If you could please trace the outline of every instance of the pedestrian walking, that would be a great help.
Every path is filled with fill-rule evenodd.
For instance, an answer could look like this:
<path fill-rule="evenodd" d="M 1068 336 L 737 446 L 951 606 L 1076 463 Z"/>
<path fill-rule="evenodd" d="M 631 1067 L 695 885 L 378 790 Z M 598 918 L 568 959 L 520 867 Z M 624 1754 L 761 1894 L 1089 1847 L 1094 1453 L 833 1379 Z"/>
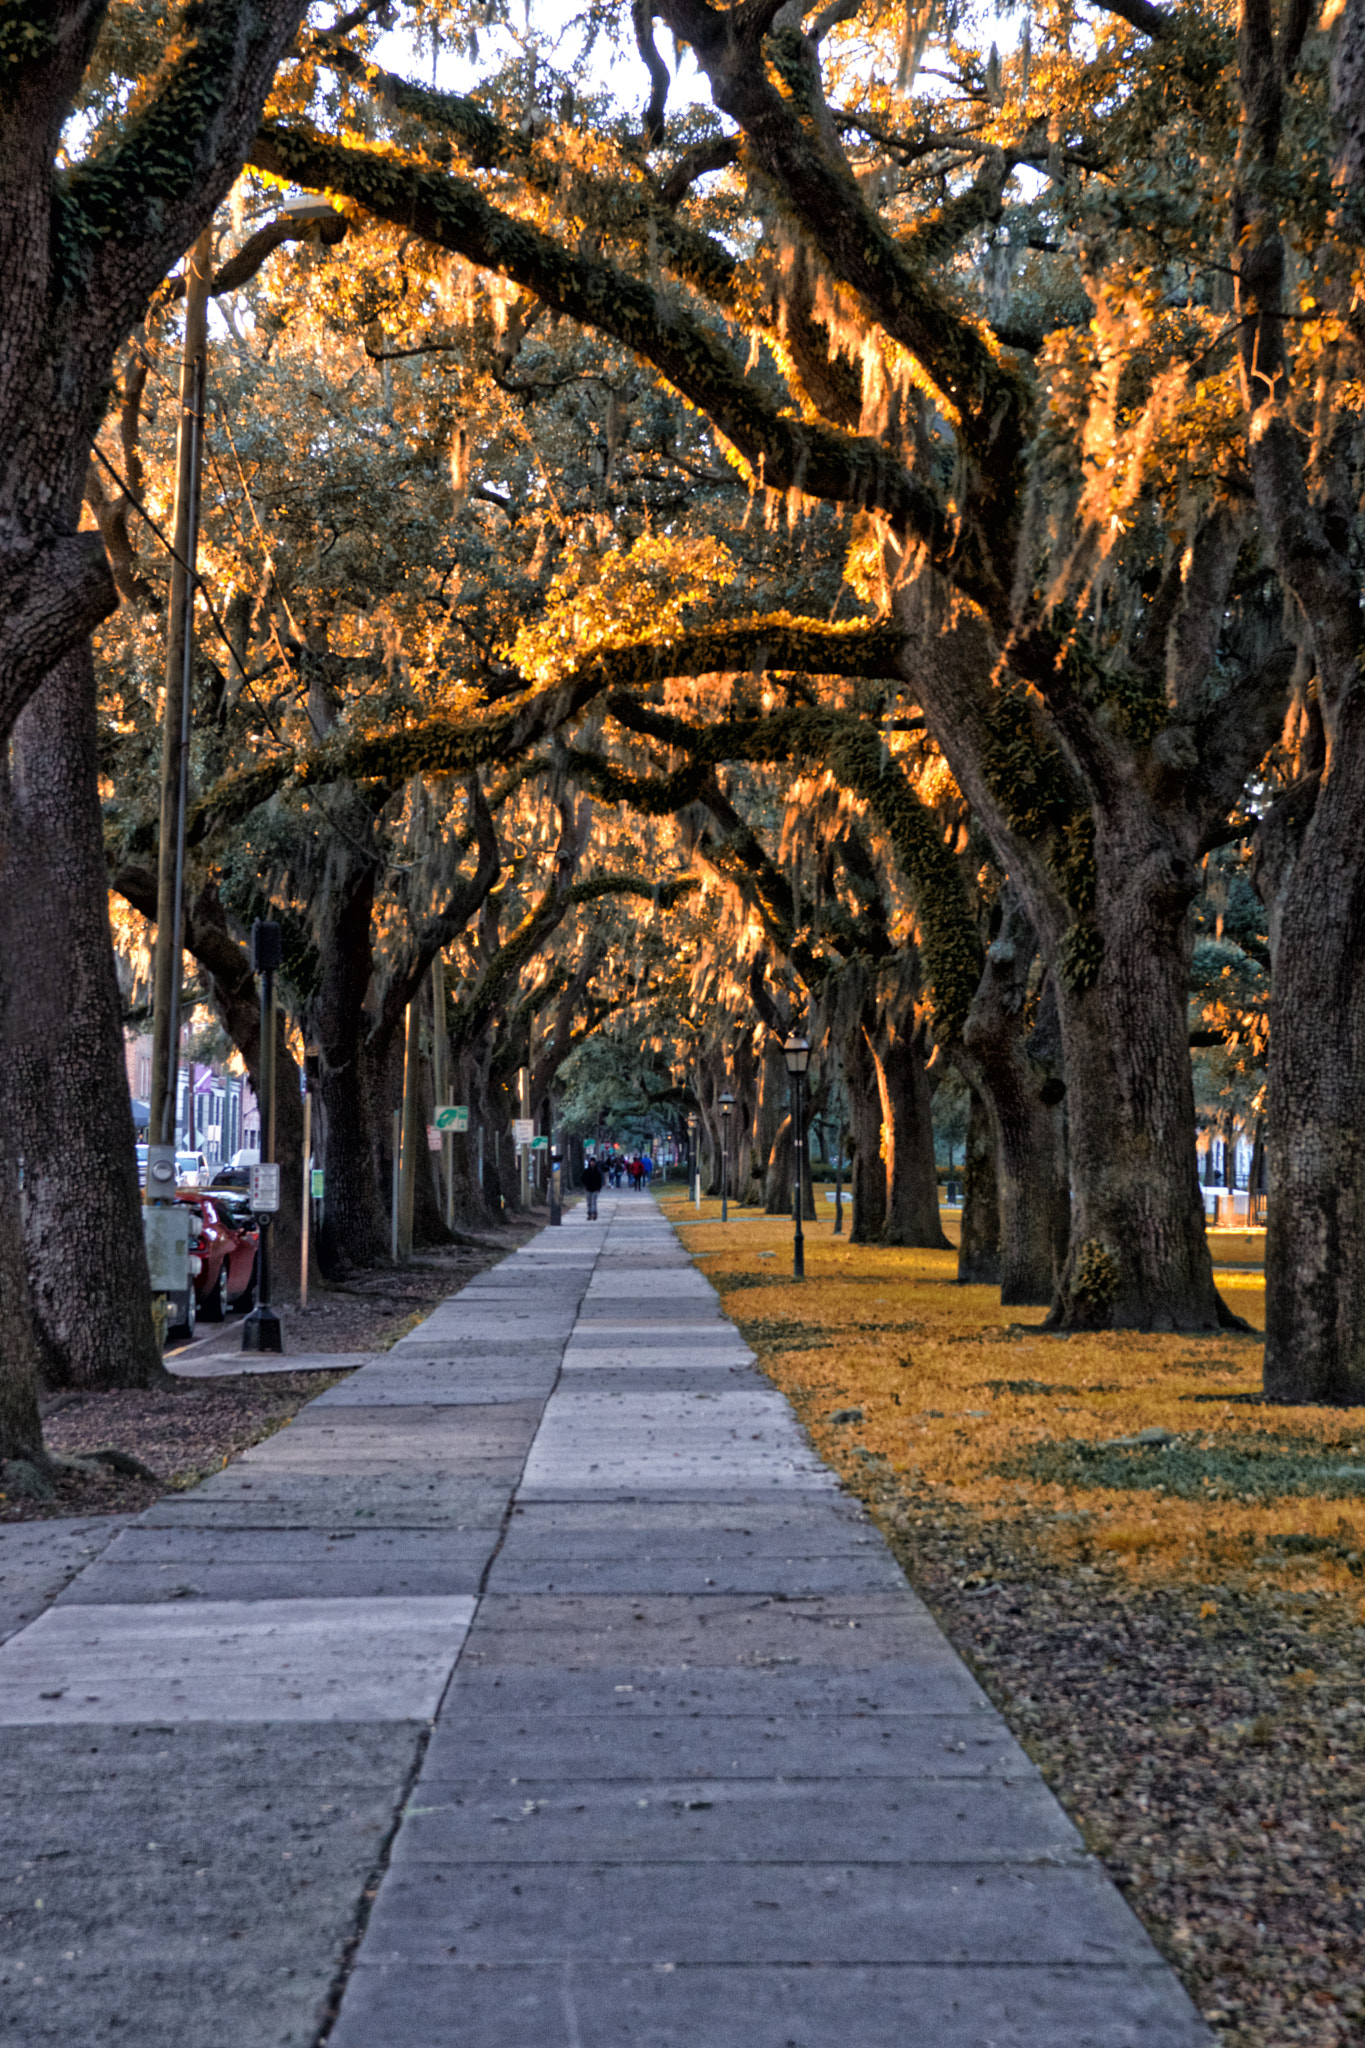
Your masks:
<path fill-rule="evenodd" d="M 589 1158 L 583 1170 L 582 1183 L 586 1193 L 587 1203 L 587 1221 L 598 1220 L 598 1197 L 603 1184 L 603 1176 L 595 1158 Z"/>

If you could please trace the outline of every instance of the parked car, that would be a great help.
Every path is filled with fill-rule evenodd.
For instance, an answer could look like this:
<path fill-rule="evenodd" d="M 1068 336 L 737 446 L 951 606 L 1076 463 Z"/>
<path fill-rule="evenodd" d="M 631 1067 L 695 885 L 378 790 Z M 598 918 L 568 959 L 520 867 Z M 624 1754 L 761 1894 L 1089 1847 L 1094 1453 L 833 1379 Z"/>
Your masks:
<path fill-rule="evenodd" d="M 181 1187 L 201 1187 L 209 1185 L 212 1177 L 212 1169 L 202 1151 L 187 1151 L 176 1152 L 176 1169 L 177 1185 Z"/>
<path fill-rule="evenodd" d="M 207 1190 L 186 1188 L 179 1191 L 177 1198 L 197 1213 L 197 1242 L 190 1248 L 193 1273 L 197 1311 L 208 1321 L 222 1320 L 231 1310 L 249 1307 L 254 1302 L 260 1230 L 249 1213 L 228 1198 Z"/>
<path fill-rule="evenodd" d="M 140 1187 L 145 1187 L 146 1183 L 148 1158 L 148 1146 L 146 1142 L 138 1141 L 135 1147 L 139 1182 Z"/>

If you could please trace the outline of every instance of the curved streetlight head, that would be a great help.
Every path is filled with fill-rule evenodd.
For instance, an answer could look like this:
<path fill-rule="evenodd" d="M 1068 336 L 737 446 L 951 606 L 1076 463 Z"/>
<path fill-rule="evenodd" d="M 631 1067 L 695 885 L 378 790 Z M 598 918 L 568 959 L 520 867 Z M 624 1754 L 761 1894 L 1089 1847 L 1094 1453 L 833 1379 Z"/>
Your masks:
<path fill-rule="evenodd" d="M 808 1069 L 811 1048 L 808 1040 L 794 1033 L 783 1045 L 783 1054 L 788 1073 L 793 1077 L 805 1075 Z"/>
<path fill-rule="evenodd" d="M 728 1122 L 733 1110 L 734 1098 L 731 1093 L 723 1093 L 719 1098 L 719 1107 L 722 1118 Z"/>

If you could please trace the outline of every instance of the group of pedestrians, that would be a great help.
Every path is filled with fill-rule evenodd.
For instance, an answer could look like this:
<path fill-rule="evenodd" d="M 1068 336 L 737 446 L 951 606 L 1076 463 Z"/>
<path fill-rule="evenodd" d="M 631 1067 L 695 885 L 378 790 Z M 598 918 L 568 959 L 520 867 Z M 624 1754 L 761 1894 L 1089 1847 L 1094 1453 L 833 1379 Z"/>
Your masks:
<path fill-rule="evenodd" d="M 653 1170 L 653 1159 L 647 1154 L 626 1156 L 618 1153 L 609 1155 L 604 1159 L 589 1157 L 583 1169 L 582 1182 L 587 1198 L 587 1220 L 596 1220 L 598 1196 L 606 1183 L 618 1189 L 626 1180 L 634 1190 L 648 1189 Z"/>

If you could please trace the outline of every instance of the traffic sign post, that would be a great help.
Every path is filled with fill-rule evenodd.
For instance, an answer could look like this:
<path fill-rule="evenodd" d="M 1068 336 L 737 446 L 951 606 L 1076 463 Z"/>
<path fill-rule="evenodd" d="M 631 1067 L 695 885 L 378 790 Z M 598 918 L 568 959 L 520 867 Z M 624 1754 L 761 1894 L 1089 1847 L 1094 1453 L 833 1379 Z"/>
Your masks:
<path fill-rule="evenodd" d="M 470 1111 L 468 1105 L 439 1105 L 435 1112 L 435 1128 L 440 1132 L 467 1133 L 469 1129 Z"/>

